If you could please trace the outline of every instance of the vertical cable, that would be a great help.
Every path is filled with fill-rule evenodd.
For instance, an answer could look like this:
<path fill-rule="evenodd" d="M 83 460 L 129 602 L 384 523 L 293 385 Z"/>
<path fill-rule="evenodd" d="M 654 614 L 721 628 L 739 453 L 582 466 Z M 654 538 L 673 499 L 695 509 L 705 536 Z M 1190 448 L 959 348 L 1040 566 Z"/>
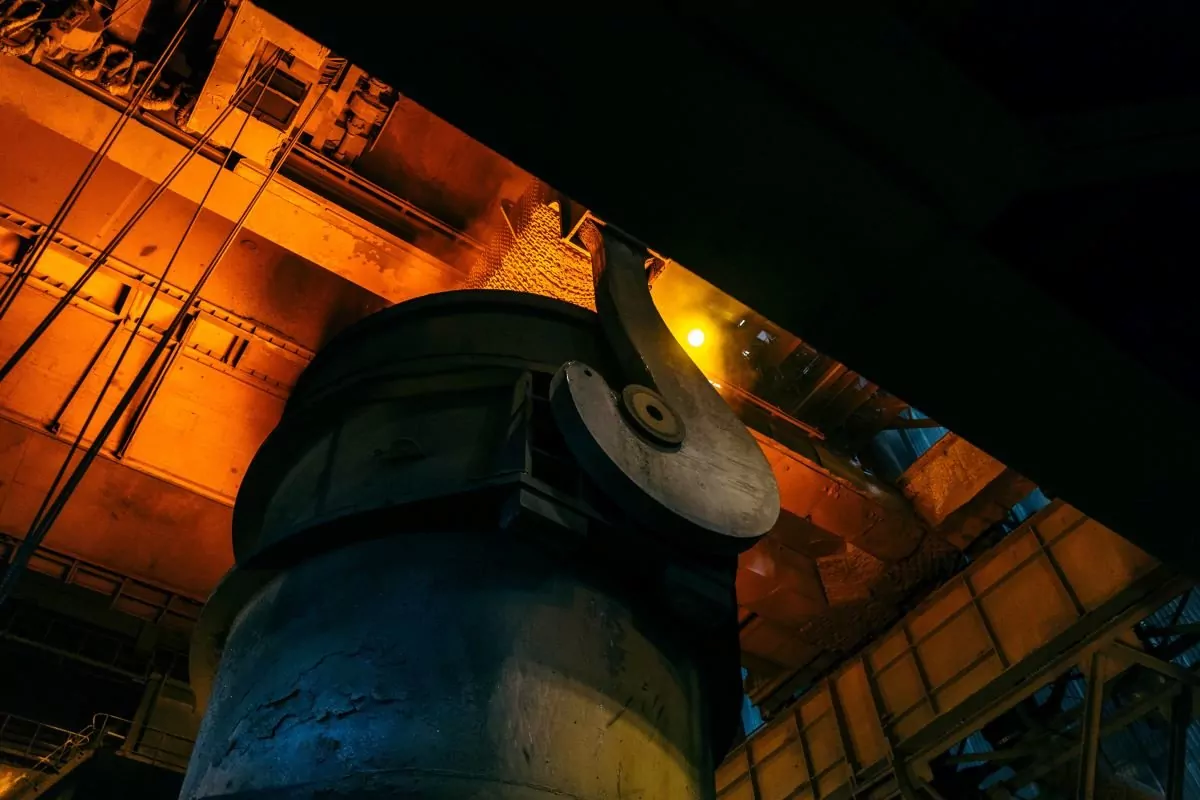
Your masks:
<path fill-rule="evenodd" d="M 333 80 L 324 83 L 318 97 L 278 154 L 257 190 L 194 286 L 149 356 L 112 411 L 98 435 L 89 446 L 61 490 L 40 518 L 35 521 L 27 535 L 20 543 L 9 567 L 0 578 L 0 604 L 9 596 L 19 575 L 23 573 L 33 554 L 44 539 L 103 447 L 108 437 L 153 370 L 155 364 L 178 329 L 218 264 L 229 250 L 250 214 L 293 150 L 314 112 L 320 105 Z"/>
<path fill-rule="evenodd" d="M 109 242 L 84 270 L 67 291 L 0 367 L 0 383 L 4 380 L 28 353 L 86 284 L 106 262 L 145 214 L 208 141 L 232 111 L 237 108 L 261 78 L 265 78 L 268 71 L 276 68 L 282 51 L 277 51 L 268 62 L 264 64 L 251 80 L 244 83 L 184 156 L 170 171 Z"/>
<path fill-rule="evenodd" d="M 6 315 L 35 265 L 47 249 L 84 189 L 100 166 L 118 136 L 139 107 L 141 103 L 158 82 L 161 72 L 180 46 L 191 20 L 204 0 L 192 0 L 178 28 L 142 83 L 121 113 L 50 221 L 37 236 L 33 244 L 22 256 L 0 292 L 0 320 Z"/>
<path fill-rule="evenodd" d="M 221 175 L 229 166 L 235 154 L 235 148 L 263 93 L 259 95 L 251 111 L 243 117 L 232 144 L 222 163 L 218 167 L 186 225 L 181 236 L 125 342 L 76 436 L 37 511 L 30 530 L 37 528 L 69 467 L 72 459 L 79 448 L 89 429 L 134 342 L 147 319 L 154 302 L 167 282 L 171 270 L 185 242 L 198 220 L 212 191 Z M 158 351 L 157 347 L 147 359 L 147 364 L 152 364 Z M 272 61 L 272 75 L 277 67 L 279 58 L 278 53 Z M 171 325 L 161 341 L 169 341 Z M 186 302 L 181 310 L 186 312 Z M 0 591 L 0 603 L 3 596 Z"/>

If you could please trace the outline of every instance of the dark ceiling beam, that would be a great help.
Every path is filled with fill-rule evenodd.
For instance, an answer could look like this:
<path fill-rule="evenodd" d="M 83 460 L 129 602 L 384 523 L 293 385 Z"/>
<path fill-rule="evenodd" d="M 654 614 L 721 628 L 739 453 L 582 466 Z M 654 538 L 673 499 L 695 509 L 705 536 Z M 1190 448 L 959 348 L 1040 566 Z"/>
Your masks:
<path fill-rule="evenodd" d="M 1200 174 L 1200 96 L 1150 104 L 1054 116 L 1039 121 L 1038 128 L 1055 154 L 1051 168 L 1045 171 L 1043 188 L 1052 190 L 1140 180 L 1165 175 L 1189 172 Z"/>
<path fill-rule="evenodd" d="M 910 402 L 974 443 L 1160 556 L 1196 565 L 1200 552 L 1188 545 L 1195 519 L 1186 500 L 1196 486 L 1196 408 L 1122 350 L 980 245 L 973 234 L 1014 189 L 995 174 L 1026 162 L 1024 137 L 987 137 L 985 103 L 965 94 L 938 95 L 956 80 L 928 74 L 933 59 L 903 42 L 880 49 L 878 30 L 854 23 L 858 9 L 830 19 L 791 14 L 729 24 L 742 48 L 693 21 L 655 13 L 537 17 L 460 15 L 381 20 L 365 3 L 344 1 L 336 12 L 272 0 L 269 8 L 519 164 L 773 320 Z M 801 31 L 805 44 L 798 54 L 785 51 Z M 869 92 L 876 79 L 888 89 Z"/>
<path fill-rule="evenodd" d="M 715 13 L 683 15 L 675 20 L 686 32 L 728 58 L 731 64 L 774 88 L 787 102 L 908 188 L 926 204 L 943 210 L 957 224 L 974 231 L 992 219 L 1018 194 L 1038 182 L 1048 156 L 1038 136 L 910 29 L 890 15 L 858 2 L 849 13 L 806 14 L 793 24 L 771 24 L 761 11 L 740 13 L 724 4 Z"/>

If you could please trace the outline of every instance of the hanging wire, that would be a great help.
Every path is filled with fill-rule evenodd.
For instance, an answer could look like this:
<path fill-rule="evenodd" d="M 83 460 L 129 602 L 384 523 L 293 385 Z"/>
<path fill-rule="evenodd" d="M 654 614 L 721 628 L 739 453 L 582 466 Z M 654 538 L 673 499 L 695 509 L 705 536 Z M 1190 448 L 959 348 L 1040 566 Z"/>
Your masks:
<path fill-rule="evenodd" d="M 104 20 L 103 24 L 102 31 L 106 31 L 110 28 L 124 16 L 130 12 L 144 5 L 148 4 L 149 0 L 136 0 L 136 2 L 129 3 L 119 10 L 117 10 Z M 110 5 L 109 10 L 114 10 Z"/>
<path fill-rule="evenodd" d="M 258 71 L 252 79 L 243 83 L 185 155 L 170 171 L 87 267 L 71 286 L 0 367 L 0 383 L 7 377 L 76 297 L 83 287 L 104 265 L 140 220 L 169 187 L 174 180 L 208 142 L 220 126 L 268 73 L 276 67 L 283 51 L 277 51 Z"/>
<path fill-rule="evenodd" d="M 223 162 L 216 171 L 191 216 L 160 277 L 156 282 L 152 291 L 98 393 L 34 517 L 31 530 L 39 525 L 49 505 L 90 427 L 134 342 L 146 321 L 155 301 L 167 282 L 171 270 L 187 239 L 205 208 L 206 203 L 219 178 L 232 162 L 236 152 L 236 146 L 261 97 L 261 93 L 251 110 L 243 118 Z M 162 367 L 152 382 L 152 387 L 161 380 L 171 359 L 163 359 Z M 278 54 L 272 59 L 272 76 L 277 68 L 279 59 Z M 147 363 L 154 361 L 154 350 Z M 181 338 L 176 346 L 183 346 Z M 164 333 L 163 342 L 169 337 Z"/>
<path fill-rule="evenodd" d="M 145 98 L 156 85 L 163 70 L 182 42 L 191 20 L 204 0 L 192 0 L 180 24 L 165 48 L 153 65 L 145 80 L 120 114 L 68 194 L 51 219 L 37 236 L 33 244 L 22 256 L 0 292 L 0 321 L 6 315 L 36 264 L 53 240 L 84 189 L 96 172 L 119 135 Z"/>
<path fill-rule="evenodd" d="M 202 290 L 215 269 L 232 245 L 250 214 L 291 153 L 312 116 L 323 100 L 332 82 L 323 82 L 320 94 L 279 152 L 252 198 L 193 287 L 143 365 L 113 409 L 97 436 L 88 447 L 53 502 L 49 502 L 51 491 L 42 505 L 47 508 L 34 522 L 25 538 L 21 542 L 8 568 L 0 579 L 0 604 L 10 595 L 17 579 L 25 570 L 33 554 L 43 541 L 126 410 L 140 391 L 169 342 L 177 335 Z"/>

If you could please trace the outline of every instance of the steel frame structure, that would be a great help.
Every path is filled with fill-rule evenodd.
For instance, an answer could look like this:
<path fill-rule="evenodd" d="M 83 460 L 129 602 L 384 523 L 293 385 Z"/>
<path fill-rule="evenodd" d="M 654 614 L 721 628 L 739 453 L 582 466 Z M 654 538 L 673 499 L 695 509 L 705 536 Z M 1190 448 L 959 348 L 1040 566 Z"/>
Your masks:
<path fill-rule="evenodd" d="M 1082 753 L 1079 798 L 1093 797 L 1098 737 L 1190 692 L 1196 676 L 1176 665 L 1159 660 L 1128 643 L 1130 628 L 1189 584 L 1071 506 L 1056 502 L 1015 530 L 999 546 L 935 592 L 891 630 L 816 686 L 732 753 L 718 771 L 717 786 L 720 800 L 825 800 L 854 797 L 935 797 L 930 763 L 975 730 L 1009 710 L 1054 679 L 1079 666 L 1088 677 L 1090 689 L 1078 747 L 1052 760 L 1058 765 Z M 1170 679 L 1168 685 L 1151 699 L 1105 720 L 1099 706 L 1105 683 L 1135 663 L 1159 671 Z M 1191 718 L 1180 700 L 1176 707 L 1176 740 Z M 961 758 L 982 761 L 988 757 L 972 754 Z"/>

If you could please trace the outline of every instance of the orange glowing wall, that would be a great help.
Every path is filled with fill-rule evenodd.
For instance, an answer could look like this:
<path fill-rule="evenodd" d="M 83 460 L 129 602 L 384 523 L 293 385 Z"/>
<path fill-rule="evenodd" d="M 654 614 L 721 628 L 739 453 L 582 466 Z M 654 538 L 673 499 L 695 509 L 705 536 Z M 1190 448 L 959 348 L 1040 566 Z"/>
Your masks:
<path fill-rule="evenodd" d="M 488 246 L 473 269 L 467 282 L 468 288 L 500 289 L 525 292 L 556 298 L 590 309 L 595 310 L 590 260 L 585 251 L 561 240 L 561 207 L 550 199 L 550 190 L 539 181 L 534 181 L 519 201 L 504 208 L 505 222 L 494 234 Z"/>

